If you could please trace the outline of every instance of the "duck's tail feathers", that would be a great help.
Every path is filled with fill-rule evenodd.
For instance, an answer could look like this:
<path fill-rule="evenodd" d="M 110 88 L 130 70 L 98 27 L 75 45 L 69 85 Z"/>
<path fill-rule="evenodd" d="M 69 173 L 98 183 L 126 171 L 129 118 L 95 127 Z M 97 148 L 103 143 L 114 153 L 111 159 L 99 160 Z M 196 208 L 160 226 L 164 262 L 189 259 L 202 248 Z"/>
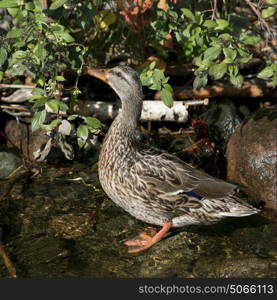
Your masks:
<path fill-rule="evenodd" d="M 233 195 L 232 195 L 227 203 L 229 210 L 230 211 L 225 212 L 221 212 L 220 215 L 225 217 L 242 217 L 247 216 L 258 213 L 261 210 L 257 209 L 240 198 Z"/>

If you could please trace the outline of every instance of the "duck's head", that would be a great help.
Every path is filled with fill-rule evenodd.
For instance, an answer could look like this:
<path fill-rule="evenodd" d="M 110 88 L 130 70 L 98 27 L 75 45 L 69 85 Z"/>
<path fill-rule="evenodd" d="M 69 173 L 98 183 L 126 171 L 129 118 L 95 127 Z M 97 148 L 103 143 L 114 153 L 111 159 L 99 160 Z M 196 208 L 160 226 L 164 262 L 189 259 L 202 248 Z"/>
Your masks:
<path fill-rule="evenodd" d="M 119 66 L 109 69 L 101 69 L 89 68 L 87 71 L 88 74 L 98 78 L 110 85 L 120 98 L 122 102 L 129 101 L 137 101 L 141 100 L 143 95 L 142 92 L 142 88 L 140 80 L 137 72 L 128 66 Z"/>

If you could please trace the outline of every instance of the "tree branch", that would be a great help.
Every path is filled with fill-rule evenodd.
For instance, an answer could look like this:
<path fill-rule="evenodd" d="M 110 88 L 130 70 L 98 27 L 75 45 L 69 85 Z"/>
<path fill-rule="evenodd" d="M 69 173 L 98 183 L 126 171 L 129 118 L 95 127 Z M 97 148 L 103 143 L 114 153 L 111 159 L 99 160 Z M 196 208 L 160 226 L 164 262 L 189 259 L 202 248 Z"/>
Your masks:
<path fill-rule="evenodd" d="M 256 15 L 258 18 L 260 22 L 266 29 L 270 35 L 272 35 L 272 31 L 269 26 L 267 22 L 262 18 L 260 13 L 259 11 L 253 4 L 250 0 L 245 0 L 245 1 L 252 10 Z"/>

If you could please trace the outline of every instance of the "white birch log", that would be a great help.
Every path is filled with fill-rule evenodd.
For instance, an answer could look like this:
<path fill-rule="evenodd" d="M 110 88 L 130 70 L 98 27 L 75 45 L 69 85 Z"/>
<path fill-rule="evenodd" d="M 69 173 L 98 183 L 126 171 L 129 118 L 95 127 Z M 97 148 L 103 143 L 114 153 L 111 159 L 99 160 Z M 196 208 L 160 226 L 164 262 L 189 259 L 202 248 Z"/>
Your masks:
<path fill-rule="evenodd" d="M 25 102 L 29 100 L 32 94 L 32 89 L 31 89 L 22 88 L 17 90 L 9 96 L 5 97 L 1 97 L 1 101 L 7 103 L 21 103 Z"/>
<path fill-rule="evenodd" d="M 179 101 L 174 101 L 173 106 L 170 108 L 165 105 L 162 101 L 154 100 L 144 100 L 143 103 L 141 118 L 141 121 L 159 121 L 182 122 L 186 122 L 188 118 L 188 106 L 204 105 L 208 105 L 208 99 L 203 100 Z M 77 113 L 81 115 L 87 116 L 91 116 L 95 117 L 104 122 L 108 120 L 113 120 L 120 110 L 119 102 L 88 101 L 87 101 L 79 101 L 79 104 L 77 108 Z M 10 105 L 0 105 L 0 109 L 6 112 L 11 111 L 9 112 L 15 116 L 23 116 L 30 115 L 33 113 L 23 105 L 8 104 Z M 53 113 L 50 107 L 46 105 L 46 109 L 48 113 Z M 65 111 L 58 112 L 63 115 L 67 115 Z"/>
<path fill-rule="evenodd" d="M 187 110 L 189 106 L 204 105 L 208 105 L 208 98 L 203 100 L 179 101 L 174 101 L 173 106 L 170 108 L 165 105 L 162 101 L 152 100 L 144 100 L 143 103 L 141 118 L 141 121 L 163 121 L 182 122 L 186 122 L 188 118 L 188 110 Z M 116 116 L 120 110 L 118 104 L 112 102 L 92 101 L 84 101 L 83 106 L 79 106 L 79 113 L 85 115 L 92 115 L 97 118 L 103 121 L 110 120 Z"/>

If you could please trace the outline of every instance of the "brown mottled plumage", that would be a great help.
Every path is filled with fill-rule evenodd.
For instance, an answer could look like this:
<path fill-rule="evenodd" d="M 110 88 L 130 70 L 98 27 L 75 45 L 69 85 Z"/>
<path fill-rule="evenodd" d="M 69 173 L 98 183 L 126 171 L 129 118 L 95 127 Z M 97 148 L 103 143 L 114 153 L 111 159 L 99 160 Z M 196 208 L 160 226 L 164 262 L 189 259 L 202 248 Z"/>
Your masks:
<path fill-rule="evenodd" d="M 235 195 L 237 186 L 215 178 L 201 171 L 194 168 L 176 157 L 158 149 L 152 148 L 145 149 L 140 145 L 136 135 L 142 107 L 142 88 L 138 75 L 132 68 L 125 66 L 119 66 L 112 69 L 102 71 L 91 68 L 88 73 L 108 83 L 120 97 L 122 104 L 122 110 L 112 124 L 106 136 L 101 150 L 99 162 L 99 176 L 103 189 L 114 202 L 136 218 L 148 223 L 163 226 L 162 230 L 152 237 L 142 233 L 139 238 L 125 242 L 129 248 L 129 252 L 137 252 L 148 248 L 161 239 L 171 226 L 178 227 L 193 224 L 212 224 L 227 216 L 240 217 L 250 215 L 259 211 L 240 199 Z"/>

